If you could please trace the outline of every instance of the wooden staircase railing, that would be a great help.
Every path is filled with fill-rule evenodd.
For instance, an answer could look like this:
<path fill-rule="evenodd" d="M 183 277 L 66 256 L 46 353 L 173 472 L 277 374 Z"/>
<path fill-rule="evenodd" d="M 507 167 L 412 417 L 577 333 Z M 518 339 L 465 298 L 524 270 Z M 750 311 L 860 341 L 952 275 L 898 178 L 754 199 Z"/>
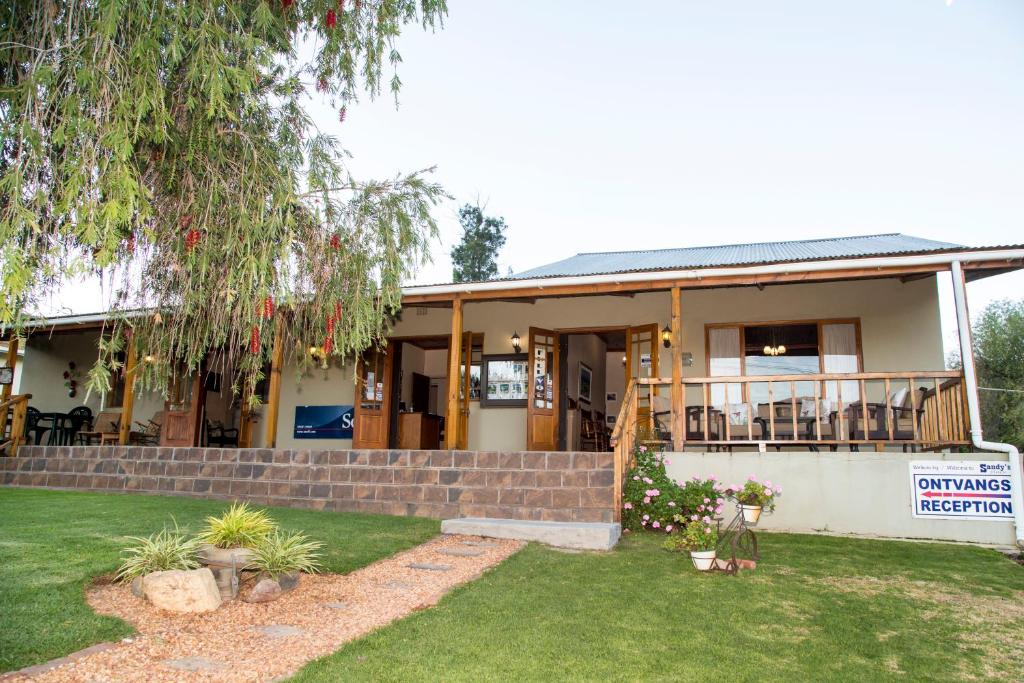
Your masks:
<path fill-rule="evenodd" d="M 28 404 L 32 394 L 22 394 L 12 396 L 8 399 L 0 402 L 0 413 L 4 416 L 1 424 L 6 425 L 10 417 L 10 430 L 5 441 L 0 444 L 0 449 L 7 455 L 12 456 L 16 455 L 18 448 L 25 442 L 25 430 Z"/>

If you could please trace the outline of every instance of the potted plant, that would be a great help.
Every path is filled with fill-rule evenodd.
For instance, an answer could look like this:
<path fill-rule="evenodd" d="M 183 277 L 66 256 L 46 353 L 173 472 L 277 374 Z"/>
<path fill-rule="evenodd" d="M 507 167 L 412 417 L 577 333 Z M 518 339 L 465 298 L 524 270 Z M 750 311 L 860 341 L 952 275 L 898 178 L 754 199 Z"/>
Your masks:
<path fill-rule="evenodd" d="M 319 550 L 323 547 L 322 543 L 310 540 L 301 533 L 284 534 L 275 529 L 253 548 L 253 555 L 248 568 L 259 572 L 258 580 L 269 579 L 278 583 L 282 591 L 292 590 L 298 583 L 301 573 L 317 573 L 320 569 L 320 555 Z"/>
<path fill-rule="evenodd" d="M 770 481 L 760 482 L 752 474 L 743 486 L 733 485 L 726 491 L 739 503 L 744 522 L 749 526 L 756 526 L 763 510 L 770 512 L 775 510 L 775 496 L 781 492 L 781 487 L 777 486 L 773 487 Z"/>
<path fill-rule="evenodd" d="M 200 533 L 198 539 L 200 545 L 198 553 L 199 559 L 213 570 L 223 597 L 229 599 L 237 594 L 238 572 L 248 567 L 256 555 L 255 549 L 277 528 L 275 522 L 268 517 L 265 511 L 250 508 L 247 503 L 235 503 L 220 517 L 208 517 L 206 529 Z"/>
<path fill-rule="evenodd" d="M 698 571 L 708 571 L 714 566 L 716 559 L 716 548 L 718 541 L 718 532 L 717 525 L 712 522 L 709 517 L 701 519 L 687 521 L 680 531 L 665 541 L 665 547 L 672 550 L 688 550 L 694 566 Z M 677 521 L 683 522 L 682 517 L 677 517 Z"/>
<path fill-rule="evenodd" d="M 172 570 L 192 570 L 201 566 L 197 556 L 199 539 L 189 538 L 175 525 L 173 530 L 166 528 L 148 537 L 128 537 L 136 544 L 123 550 L 125 557 L 116 576 L 117 581 L 130 582 L 132 591 L 136 595 L 142 598 L 144 577 L 152 572 Z"/>

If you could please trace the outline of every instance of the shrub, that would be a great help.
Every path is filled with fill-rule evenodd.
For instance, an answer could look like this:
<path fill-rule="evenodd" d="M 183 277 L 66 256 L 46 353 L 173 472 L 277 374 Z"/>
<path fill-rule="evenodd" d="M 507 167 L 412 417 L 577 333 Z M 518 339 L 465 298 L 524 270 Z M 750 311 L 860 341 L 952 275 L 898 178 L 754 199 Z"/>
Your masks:
<path fill-rule="evenodd" d="M 129 581 L 152 572 L 170 570 L 188 570 L 198 568 L 200 564 L 196 557 L 199 545 L 199 539 L 189 538 L 175 525 L 173 531 L 166 528 L 146 538 L 140 537 L 128 537 L 136 544 L 127 548 L 122 552 L 126 556 L 117 573 L 116 581 Z"/>
<path fill-rule="evenodd" d="M 234 503 L 221 517 L 207 517 L 207 527 L 199 536 L 200 542 L 207 543 L 219 548 L 232 548 L 239 547 L 254 548 L 264 541 L 268 535 L 276 530 L 276 523 L 262 510 L 250 508 L 247 503 Z"/>
<path fill-rule="evenodd" d="M 317 551 L 323 547 L 322 543 L 310 540 L 300 532 L 286 535 L 275 529 L 272 533 L 264 537 L 262 541 L 253 548 L 255 555 L 247 568 L 265 572 L 275 579 L 284 574 L 296 571 L 307 573 L 317 573 L 320 569 L 320 555 Z"/>
<path fill-rule="evenodd" d="M 751 475 L 746 483 L 741 486 L 735 484 L 728 487 L 725 492 L 732 497 L 739 503 L 743 505 L 760 506 L 767 512 L 774 512 L 776 496 L 782 492 L 781 486 L 772 486 L 771 481 L 759 482 L 754 475 Z"/>
<path fill-rule="evenodd" d="M 665 470 L 670 461 L 661 452 L 639 444 L 634 450 L 636 466 L 628 472 L 623 492 L 622 524 L 625 529 L 634 530 L 647 529 L 670 533 L 679 528 L 679 523 L 720 514 L 724 502 L 724 487 L 712 477 L 703 480 L 696 477 L 682 484 L 671 479 Z"/>

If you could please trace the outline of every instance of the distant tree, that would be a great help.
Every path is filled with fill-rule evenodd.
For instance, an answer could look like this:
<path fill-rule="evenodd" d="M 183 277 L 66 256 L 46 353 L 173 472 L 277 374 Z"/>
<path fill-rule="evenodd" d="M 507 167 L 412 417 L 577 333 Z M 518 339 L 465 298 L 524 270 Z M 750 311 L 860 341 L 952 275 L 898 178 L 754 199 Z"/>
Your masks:
<path fill-rule="evenodd" d="M 1005 300 L 992 303 L 984 309 L 973 325 L 973 344 L 979 386 L 987 389 L 980 390 L 982 419 L 987 438 L 1024 446 L 1024 300 L 1014 301 Z"/>
<path fill-rule="evenodd" d="M 480 281 L 492 279 L 498 275 L 497 254 L 506 241 L 504 233 L 506 226 L 504 219 L 485 216 L 482 209 L 477 205 L 466 204 L 460 210 L 460 220 L 463 230 L 462 240 L 451 252 L 453 263 L 453 281 L 458 282 Z"/>

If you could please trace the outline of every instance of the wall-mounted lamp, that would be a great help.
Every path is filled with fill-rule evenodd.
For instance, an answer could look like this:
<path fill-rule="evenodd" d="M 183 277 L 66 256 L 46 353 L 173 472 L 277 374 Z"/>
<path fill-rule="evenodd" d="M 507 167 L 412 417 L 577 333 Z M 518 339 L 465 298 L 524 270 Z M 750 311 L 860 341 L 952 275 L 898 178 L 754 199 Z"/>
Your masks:
<path fill-rule="evenodd" d="M 515 353 L 518 354 L 521 352 L 521 340 L 520 336 L 516 330 L 511 337 L 511 342 Z"/>
<path fill-rule="evenodd" d="M 157 357 L 151 354 L 148 354 L 143 357 L 143 362 L 149 364 L 155 363 L 157 359 L 155 358 Z"/>
<path fill-rule="evenodd" d="M 671 329 L 666 325 L 661 332 L 661 337 L 663 344 L 664 348 L 670 348 L 671 345 L 672 333 Z"/>
<path fill-rule="evenodd" d="M 627 362 L 627 357 L 628 356 L 624 355 L 622 357 L 622 365 L 625 366 Z"/>
<path fill-rule="evenodd" d="M 325 356 L 324 349 L 318 346 L 311 346 L 308 348 L 308 352 L 311 357 L 321 359 Z"/>

